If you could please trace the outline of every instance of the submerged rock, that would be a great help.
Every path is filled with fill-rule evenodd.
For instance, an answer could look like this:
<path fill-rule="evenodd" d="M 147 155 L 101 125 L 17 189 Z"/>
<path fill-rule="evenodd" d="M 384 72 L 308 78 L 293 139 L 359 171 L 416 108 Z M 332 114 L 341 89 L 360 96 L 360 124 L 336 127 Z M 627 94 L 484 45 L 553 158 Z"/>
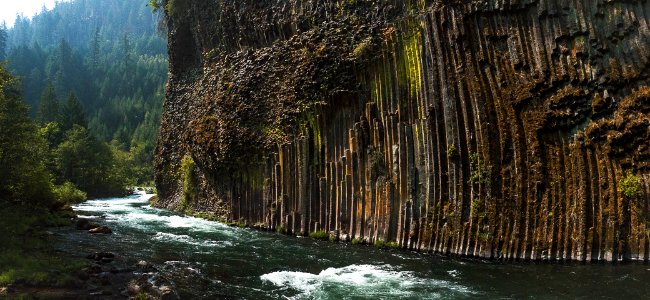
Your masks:
<path fill-rule="evenodd" d="M 113 231 L 109 228 L 105 226 L 99 226 L 99 227 L 88 230 L 89 233 L 94 234 L 111 234 L 112 232 Z"/>
<path fill-rule="evenodd" d="M 83 218 L 78 218 L 75 224 L 75 227 L 80 230 L 89 230 L 94 229 L 100 227 L 100 225 L 96 223 L 91 222 L 87 219 Z"/>
<path fill-rule="evenodd" d="M 98 252 L 96 253 L 87 255 L 87 257 L 86 258 L 94 260 L 99 262 L 108 263 L 113 261 L 115 257 L 116 256 L 112 253 L 108 252 Z"/>

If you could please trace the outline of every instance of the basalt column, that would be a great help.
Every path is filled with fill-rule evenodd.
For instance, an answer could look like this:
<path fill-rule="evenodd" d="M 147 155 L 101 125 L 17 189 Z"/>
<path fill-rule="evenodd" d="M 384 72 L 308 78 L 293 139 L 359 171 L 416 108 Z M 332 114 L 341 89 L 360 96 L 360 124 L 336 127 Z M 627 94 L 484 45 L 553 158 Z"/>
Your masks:
<path fill-rule="evenodd" d="M 605 261 L 649 259 L 650 233 L 650 1 L 558 0 L 425 1 L 421 0 L 344 1 L 326 0 L 227 1 L 169 0 L 166 5 L 171 71 L 156 158 L 156 179 L 160 195 L 159 206 L 226 221 L 298 235 L 324 230 L 337 239 L 387 245 L 422 251 L 500 259 Z"/>

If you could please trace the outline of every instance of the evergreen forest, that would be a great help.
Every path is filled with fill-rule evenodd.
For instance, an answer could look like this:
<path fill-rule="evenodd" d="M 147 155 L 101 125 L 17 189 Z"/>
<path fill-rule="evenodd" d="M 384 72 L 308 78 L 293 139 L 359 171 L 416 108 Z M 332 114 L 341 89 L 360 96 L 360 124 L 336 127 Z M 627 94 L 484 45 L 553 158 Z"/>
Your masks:
<path fill-rule="evenodd" d="M 167 74 L 166 41 L 160 27 L 160 16 L 147 6 L 147 1 L 119 1 L 78 0 L 70 2 L 59 2 L 53 10 L 44 9 L 34 16 L 17 16 L 14 27 L 0 26 L 0 67 L 2 94 L 0 110 L 0 164 L 2 171 L 0 182 L 0 197 L 18 202 L 24 201 L 69 198 L 116 196 L 125 193 L 128 187 L 139 185 L 153 186 L 152 156 L 156 141 Z"/>

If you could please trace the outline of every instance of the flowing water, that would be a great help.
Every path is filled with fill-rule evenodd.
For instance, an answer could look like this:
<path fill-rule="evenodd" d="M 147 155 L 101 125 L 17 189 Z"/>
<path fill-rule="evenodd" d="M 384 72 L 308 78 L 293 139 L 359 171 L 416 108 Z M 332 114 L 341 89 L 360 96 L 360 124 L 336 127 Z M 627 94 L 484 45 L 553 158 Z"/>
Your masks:
<path fill-rule="evenodd" d="M 221 223 L 183 216 L 164 210 L 151 208 L 147 201 L 151 195 L 140 195 L 127 198 L 88 201 L 74 208 L 80 215 L 113 229 L 114 234 L 94 236 L 81 231 L 67 230 L 61 233 L 67 246 L 82 250 L 91 245 L 135 260 L 145 260 L 153 264 L 160 274 L 171 281 L 182 299 L 413 299 L 464 299 L 468 298 L 493 299 L 529 298 L 542 299 L 573 298 L 591 299 L 597 298 L 637 299 L 650 297 L 650 266 L 641 264 L 612 265 L 608 264 L 534 264 L 498 263 L 479 260 L 466 260 L 394 250 L 382 250 L 369 246 L 338 243 L 286 236 L 273 233 L 227 226 Z"/>

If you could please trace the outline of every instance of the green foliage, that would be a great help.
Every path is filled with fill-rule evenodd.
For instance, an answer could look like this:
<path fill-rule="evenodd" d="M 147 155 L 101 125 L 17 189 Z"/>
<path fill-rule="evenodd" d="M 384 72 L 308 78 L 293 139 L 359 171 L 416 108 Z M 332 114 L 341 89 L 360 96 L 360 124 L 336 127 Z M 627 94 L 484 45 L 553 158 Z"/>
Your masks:
<path fill-rule="evenodd" d="M 7 33 L 7 29 L 5 24 L 2 24 L 2 26 L 0 26 L 0 61 L 4 61 L 5 60 L 7 41 L 7 37 L 8 39 Z"/>
<path fill-rule="evenodd" d="M 455 144 L 456 143 L 453 143 L 449 145 L 447 149 L 447 156 L 450 158 L 454 157 L 458 155 L 457 150 Z"/>
<path fill-rule="evenodd" d="M 81 104 L 75 94 L 71 92 L 68 97 L 66 102 L 61 109 L 60 115 L 58 121 L 60 125 L 62 131 L 67 131 L 71 129 L 76 125 L 83 127 L 87 127 L 86 118 Z"/>
<path fill-rule="evenodd" d="M 476 213 L 480 210 L 482 202 L 480 198 L 475 198 L 472 202 L 471 208 L 472 212 Z"/>
<path fill-rule="evenodd" d="M 66 136 L 62 143 L 56 147 L 55 151 L 56 157 L 56 164 L 58 171 L 64 179 L 70 181 L 93 197 L 113 196 L 125 194 L 127 187 L 134 183 L 129 177 L 123 163 L 124 158 L 115 156 L 120 153 L 117 149 L 99 141 L 90 134 L 87 129 L 78 125 L 73 125 L 73 128 L 66 133 Z"/>
<path fill-rule="evenodd" d="M 186 1 L 187 0 L 165 0 L 166 4 L 165 6 L 166 12 L 168 16 L 174 16 L 178 14 L 180 12 L 185 9 Z"/>
<path fill-rule="evenodd" d="M 352 239 L 351 243 L 354 245 L 360 244 L 363 243 L 363 239 L 358 237 L 353 239 Z"/>
<path fill-rule="evenodd" d="M 39 136 L 37 126 L 28 118 L 27 108 L 22 101 L 18 89 L 18 80 L 4 69 L 4 65 L 0 64 L 0 202 L 7 201 L 23 204 L 38 204 L 49 205 L 55 197 L 52 192 L 51 175 L 47 172 L 43 158 L 45 151 L 45 141 Z"/>
<path fill-rule="evenodd" d="M 372 46 L 372 39 L 370 38 L 366 38 L 358 44 L 355 48 L 352 53 L 352 57 L 358 59 L 365 57 L 369 55 L 370 49 Z"/>
<path fill-rule="evenodd" d="M 57 202 L 64 204 L 70 204 L 81 203 L 87 199 L 87 194 L 76 187 L 72 182 L 66 182 L 62 185 L 54 187 L 54 193 L 56 197 Z"/>
<path fill-rule="evenodd" d="M 48 226 L 59 225 L 65 221 L 63 217 L 49 212 L 49 210 L 38 207 L 5 206 L 0 209 L 0 226 L 4 231 L 0 238 L 0 286 L 18 282 L 34 285 L 46 284 L 56 286 L 73 286 L 78 284 L 73 274 L 87 265 L 82 259 L 64 258 L 52 247 L 53 243 L 49 235 L 44 234 L 43 230 Z"/>
<path fill-rule="evenodd" d="M 276 228 L 276 232 L 282 234 L 286 234 L 287 232 L 286 227 L 282 224 L 281 224 Z"/>
<path fill-rule="evenodd" d="M 328 240 L 329 236 L 329 235 L 326 231 L 320 230 L 318 231 L 310 232 L 309 235 L 310 238 L 322 240 Z"/>
<path fill-rule="evenodd" d="M 490 185 L 491 181 L 491 166 L 487 166 L 479 160 L 479 153 L 472 153 L 470 156 L 470 161 L 472 172 L 468 182 L 472 184 L 479 184 Z"/>
<path fill-rule="evenodd" d="M 41 124 L 45 124 L 57 121 L 59 118 L 59 102 L 56 93 L 54 85 L 51 83 L 49 83 L 42 92 L 40 106 L 39 104 L 38 119 Z"/>
<path fill-rule="evenodd" d="M 164 5 L 163 1 L 161 0 L 149 0 L 149 2 L 148 4 L 154 13 L 158 12 Z"/>
<path fill-rule="evenodd" d="M 381 239 L 377 239 L 374 244 L 375 247 L 381 249 L 394 249 L 399 248 L 399 244 L 398 243 L 393 241 L 387 242 Z"/>
<path fill-rule="evenodd" d="M 633 171 L 628 170 L 625 176 L 619 179 L 618 184 L 618 190 L 625 198 L 632 199 L 640 197 L 642 194 L 642 187 L 638 177 L 631 172 Z"/>
<path fill-rule="evenodd" d="M 371 177 L 374 181 L 379 177 L 387 175 L 387 168 L 383 152 L 373 146 L 369 151 L 370 167 L 371 173 Z"/>
<path fill-rule="evenodd" d="M 44 11 L 30 19 L 18 17 L 16 24 L 8 33 L 8 59 L 11 70 L 23 79 L 20 87 L 26 104 L 33 108 L 32 115 L 37 116 L 42 125 L 58 121 L 62 137 L 75 123 L 88 129 L 92 135 L 102 142 L 110 143 L 115 139 L 120 144 L 119 148 L 131 155 L 128 168 L 136 171 L 137 184 L 142 185 L 153 180 L 153 151 L 156 144 L 167 75 L 166 40 L 155 30 L 159 16 L 152 14 L 144 4 L 138 1 L 98 1 L 80 0 L 59 3 L 52 11 Z M 61 114 L 74 117 L 60 117 L 53 104 L 51 95 L 65 96 L 73 92 L 78 103 L 65 113 L 67 101 L 63 98 L 59 103 Z M 78 15 L 85 15 L 89 11 L 102 12 L 102 18 L 79 19 Z M 85 116 L 81 122 L 76 116 Z"/>
<path fill-rule="evenodd" d="M 197 191 L 197 184 L 198 184 L 196 176 L 195 164 L 192 158 L 188 153 L 183 158 L 180 165 L 179 172 L 180 177 L 182 181 L 183 191 L 183 195 L 180 203 L 178 209 L 181 211 L 188 211 L 192 209 L 192 204 L 195 200 Z"/>

